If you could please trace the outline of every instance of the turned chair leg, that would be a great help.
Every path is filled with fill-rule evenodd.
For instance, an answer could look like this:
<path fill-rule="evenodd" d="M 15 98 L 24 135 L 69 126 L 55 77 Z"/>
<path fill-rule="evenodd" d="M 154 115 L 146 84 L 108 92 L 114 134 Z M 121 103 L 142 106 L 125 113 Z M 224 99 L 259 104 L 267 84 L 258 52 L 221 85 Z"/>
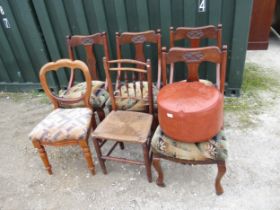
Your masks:
<path fill-rule="evenodd" d="M 96 151 L 99 162 L 99 163 L 104 174 L 107 174 L 107 170 L 105 164 L 105 162 L 102 158 L 102 154 L 99 143 L 99 139 L 93 139 L 93 143 Z"/>
<path fill-rule="evenodd" d="M 225 161 L 221 161 L 223 162 L 217 163 L 218 171 L 218 173 L 216 178 L 215 183 L 216 194 L 219 195 L 223 194 L 224 191 L 222 186 L 221 184 L 221 180 L 224 175 L 226 172 L 226 166 Z"/>
<path fill-rule="evenodd" d="M 93 162 L 92 157 L 89 146 L 88 147 L 88 142 L 86 140 L 82 140 L 78 142 L 80 143 L 79 144 L 83 152 L 85 158 L 87 162 L 88 167 L 92 174 L 93 175 L 95 175 L 96 171 L 95 173 L 95 166 Z"/>
<path fill-rule="evenodd" d="M 152 162 L 154 167 L 158 174 L 158 177 L 156 181 L 157 185 L 161 187 L 165 187 L 165 185 L 163 181 L 164 178 L 162 170 L 160 163 L 160 158 L 154 157 L 153 156 L 153 160 Z"/>
<path fill-rule="evenodd" d="M 39 154 L 41 158 L 41 160 L 42 160 L 46 170 L 49 172 L 47 173 L 51 175 L 52 173 L 52 169 L 48 159 L 48 157 L 44 147 L 40 142 L 35 140 L 34 142 L 33 140 L 33 143 L 34 147 L 38 149 Z"/>
<path fill-rule="evenodd" d="M 143 147 L 144 161 L 145 165 L 147 178 L 149 182 L 152 182 L 151 167 L 151 162 L 149 156 L 149 151 L 148 147 L 146 143 L 145 143 L 142 145 Z"/>

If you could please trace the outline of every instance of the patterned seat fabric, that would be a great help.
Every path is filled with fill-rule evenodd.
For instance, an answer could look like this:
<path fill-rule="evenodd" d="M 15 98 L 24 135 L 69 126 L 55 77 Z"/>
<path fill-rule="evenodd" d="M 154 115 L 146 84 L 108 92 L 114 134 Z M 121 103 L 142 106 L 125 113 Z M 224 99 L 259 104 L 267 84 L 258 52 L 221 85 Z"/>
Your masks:
<path fill-rule="evenodd" d="M 122 85 L 120 91 L 118 90 L 115 91 L 115 96 L 120 96 L 120 92 L 121 90 L 121 95 L 124 97 L 130 96 L 137 97 L 137 99 L 133 98 L 116 98 L 116 103 L 118 107 L 118 109 L 122 110 L 133 111 L 139 111 L 141 112 L 146 110 L 148 105 L 148 82 L 144 81 L 143 82 L 143 99 L 141 99 L 141 96 L 140 81 L 136 81 L 135 84 L 136 87 L 134 90 L 134 83 L 130 83 L 128 85 L 128 92 L 125 85 Z M 157 97 L 158 91 L 157 87 L 153 85 L 153 100 L 155 108 L 156 108 L 157 104 Z M 110 97 L 106 103 L 106 108 L 107 106 L 110 111 L 112 108 L 112 104 L 110 99 Z M 136 93 L 135 94 L 135 89 L 136 89 Z"/>
<path fill-rule="evenodd" d="M 89 128 L 92 115 L 92 110 L 88 108 L 82 108 L 64 109 L 58 108 L 53 111 L 46 117 L 33 129 L 29 135 L 30 140 L 38 140 L 47 142 L 51 142 L 67 140 L 71 139 L 72 140 L 76 140 L 85 139 Z"/>
<path fill-rule="evenodd" d="M 105 82 L 101 81 L 92 81 L 92 88 L 91 93 L 90 102 L 93 106 L 93 108 L 101 108 L 109 98 L 109 93 L 104 89 L 105 85 Z M 81 96 L 81 94 L 84 94 L 86 89 L 86 82 L 81 82 L 83 83 L 79 83 L 70 88 L 69 91 L 65 90 L 60 90 L 59 93 L 59 97 L 61 97 L 69 99 L 77 98 Z M 84 106 L 83 100 L 79 102 L 74 104 L 68 105 L 64 105 L 65 108 L 82 107 Z"/>
<path fill-rule="evenodd" d="M 185 143 L 174 140 L 168 137 L 164 134 L 159 125 L 156 130 L 152 139 L 152 150 L 157 153 L 163 154 L 163 155 L 176 158 L 185 160 L 189 160 L 202 161 L 207 159 L 220 160 L 225 160 L 227 157 L 227 152 L 226 141 L 223 130 L 210 140 L 206 142 L 196 143 Z"/>

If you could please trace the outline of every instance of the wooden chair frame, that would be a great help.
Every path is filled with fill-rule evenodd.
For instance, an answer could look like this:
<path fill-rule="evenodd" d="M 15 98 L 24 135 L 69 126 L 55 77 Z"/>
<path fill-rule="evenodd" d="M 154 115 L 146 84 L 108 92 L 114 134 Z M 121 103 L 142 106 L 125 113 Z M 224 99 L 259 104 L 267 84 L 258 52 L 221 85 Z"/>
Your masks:
<path fill-rule="evenodd" d="M 86 62 L 90 71 L 91 79 L 92 80 L 99 80 L 99 78 L 97 73 L 96 62 L 96 57 L 93 51 L 94 46 L 97 45 L 102 45 L 103 47 L 105 57 L 109 60 L 110 56 L 108 44 L 108 40 L 106 32 L 101 32 L 103 33 L 97 33 L 90 35 L 82 35 L 66 36 L 67 47 L 69 56 L 71 60 L 75 60 L 74 52 L 74 48 L 78 46 L 82 46 L 85 48 L 86 54 Z M 72 71 L 71 73 L 68 88 L 72 87 L 74 80 L 74 75 Z"/>
<path fill-rule="evenodd" d="M 203 39 L 207 39 L 216 40 L 216 46 L 221 49 L 222 49 L 222 24 L 217 25 L 219 26 L 210 25 L 201 27 L 177 27 L 175 31 L 173 27 L 170 27 L 170 48 L 176 47 L 175 46 L 175 42 L 178 41 L 182 40 L 186 40 L 188 41 L 191 48 L 196 48 L 200 47 L 200 44 Z M 174 75 L 174 65 L 171 65 L 170 72 L 170 83 L 174 82 L 173 81 Z"/>
<path fill-rule="evenodd" d="M 125 87 L 128 88 L 128 77 L 127 72 L 130 72 L 140 74 L 139 79 L 143 78 L 141 74 L 146 74 L 148 82 L 148 96 L 149 112 L 152 116 L 153 111 L 152 80 L 152 76 L 150 60 L 148 59 L 146 63 L 139 61 L 128 59 L 124 59 L 107 61 L 106 58 L 103 58 L 106 76 L 108 81 L 108 86 L 110 97 L 112 101 L 112 107 L 113 111 L 119 110 L 116 103 L 116 96 L 114 95 L 114 91 L 112 82 L 110 72 L 120 71 L 124 73 L 125 81 Z M 105 165 L 105 161 L 110 160 L 119 162 L 126 163 L 141 165 L 145 165 L 146 169 L 146 173 L 148 181 L 150 182 L 152 181 L 151 170 L 151 159 L 149 151 L 150 151 L 150 135 L 145 142 L 126 141 L 124 142 L 135 144 L 141 144 L 143 151 L 144 161 L 134 160 L 130 160 L 125 158 L 117 157 L 110 156 L 118 144 L 123 151 L 124 147 L 124 143 L 121 141 L 116 141 L 114 145 L 109 150 L 105 156 L 100 149 L 110 140 L 115 140 L 113 139 L 103 139 L 93 136 L 93 141 L 96 151 L 98 159 L 104 174 L 107 174 L 107 170 Z M 126 64 L 133 64 L 137 66 L 136 68 L 132 67 L 122 67 Z M 132 96 L 124 97 L 120 94 L 119 98 L 126 98 L 130 97 L 135 98 L 136 96 Z M 121 84 L 120 82 L 116 89 L 120 90 Z M 117 65 L 117 68 L 111 67 L 111 65 Z M 144 87 L 140 85 L 140 89 Z M 140 96 L 143 97 L 143 92 Z"/>
<path fill-rule="evenodd" d="M 86 107 L 92 109 L 92 108 L 89 102 L 90 95 L 91 89 L 91 77 L 89 73 L 88 67 L 81 61 L 76 60 L 72 61 L 68 59 L 62 59 L 55 62 L 51 62 L 46 64 L 41 68 L 39 78 L 40 76 L 40 80 L 43 90 L 44 88 L 45 93 L 50 100 L 53 104 L 55 109 L 59 107 L 64 104 L 71 104 L 76 103 L 82 100 L 84 101 Z M 85 94 L 76 99 L 67 99 L 59 97 L 53 94 L 49 88 L 47 83 L 46 74 L 51 71 L 56 71 L 61 68 L 65 68 L 65 67 L 69 68 L 73 71 L 79 69 L 81 70 L 85 77 L 86 83 L 87 85 Z M 49 174 L 52 174 L 52 168 L 49 162 L 47 154 L 45 150 L 44 145 L 53 146 L 61 146 L 77 144 L 81 147 L 89 169 L 94 176 L 95 172 L 95 168 L 88 143 L 89 134 L 90 134 L 91 127 L 95 127 L 96 125 L 94 117 L 92 117 L 89 129 L 85 138 L 80 140 L 70 139 L 57 142 L 50 142 L 40 141 L 40 139 L 33 139 L 32 142 L 35 148 L 37 148 L 45 167 Z"/>
<path fill-rule="evenodd" d="M 219 83 L 221 84 L 217 87 L 222 94 L 224 94 L 224 84 L 226 71 L 227 55 L 227 47 L 223 46 L 221 51 L 218 47 L 212 46 L 213 47 L 193 48 L 183 48 L 175 47 L 171 48 L 167 54 L 166 52 L 166 48 L 163 48 L 162 59 L 162 64 L 163 82 L 165 86 L 167 84 L 166 71 L 166 66 L 169 64 L 173 64 L 177 62 L 184 62 L 188 65 L 189 73 L 188 78 L 186 82 L 191 82 L 199 80 L 198 75 L 198 68 L 201 62 L 207 61 L 212 62 L 218 64 L 218 69 L 220 72 Z M 163 159 L 184 164 L 189 164 L 193 165 L 202 164 L 217 164 L 218 172 L 215 183 L 216 194 L 220 195 L 224 192 L 222 186 L 220 182 L 222 178 L 226 172 L 226 165 L 225 161 L 208 159 L 203 161 L 198 161 L 184 160 L 166 156 L 158 153 L 154 151 L 152 154 L 152 162 L 154 167 L 158 174 L 157 183 L 158 186 L 164 186 L 162 169 L 160 165 L 160 160 Z"/>
<path fill-rule="evenodd" d="M 198 71 L 199 65 L 203 62 L 209 62 L 216 63 L 217 67 L 216 69 L 217 75 L 217 87 L 223 95 L 224 94 L 225 84 L 226 71 L 227 59 L 227 46 L 225 45 L 220 49 L 214 46 L 198 48 L 188 48 L 174 47 L 170 49 L 168 53 L 166 51 L 166 47 L 162 47 L 162 70 L 163 86 L 167 85 L 167 65 L 169 64 L 174 66 L 174 63 L 179 62 L 184 62 L 188 67 L 188 75 L 187 82 L 199 81 L 199 76 Z M 173 83 L 173 80 L 170 80 L 169 83 Z"/>
<path fill-rule="evenodd" d="M 215 181 L 215 186 L 216 194 L 219 195 L 223 194 L 224 191 L 222 186 L 221 184 L 221 180 L 224 175 L 226 172 L 226 165 L 225 161 L 217 161 L 209 159 L 202 161 L 197 161 L 183 160 L 175 158 L 165 156 L 161 154 L 153 152 L 152 155 L 152 162 L 154 167 L 158 174 L 157 180 L 156 181 L 157 185 L 161 187 L 165 187 L 164 181 L 164 177 L 160 163 L 160 160 L 163 159 L 183 164 L 194 165 L 199 165 L 216 164 L 218 169 L 218 172 Z"/>
<path fill-rule="evenodd" d="M 83 46 L 85 48 L 86 56 L 86 62 L 89 68 L 91 77 L 91 80 L 99 80 L 99 78 L 97 72 L 96 62 L 96 57 L 93 50 L 95 45 L 102 45 L 105 57 L 109 60 L 110 56 L 108 44 L 108 40 L 106 32 L 101 32 L 103 33 L 97 33 L 90 35 L 82 35 L 66 36 L 66 40 L 68 52 L 69 56 L 71 60 L 75 60 L 74 52 L 74 48 L 79 46 Z M 95 108 L 97 112 L 100 119 L 101 120 L 103 120 L 105 116 L 104 109 L 103 111 L 104 106 L 100 108 Z M 71 71 L 70 77 L 67 89 L 68 90 L 73 86 L 74 82 L 74 73 L 75 72 Z M 105 83 L 105 89 L 107 89 L 107 80 Z"/>
<path fill-rule="evenodd" d="M 117 59 L 123 59 L 121 47 L 124 45 L 128 45 L 126 44 L 133 45 L 135 48 L 135 57 L 134 59 L 138 61 L 145 62 L 144 45 L 146 43 L 152 43 L 157 45 L 158 66 L 157 88 L 160 88 L 161 84 L 161 36 L 161 32 L 159 28 L 156 32 L 152 30 L 141 32 L 124 32 L 122 33 L 116 32 L 116 41 Z M 120 76 L 120 72 L 118 76 L 119 78 Z"/>

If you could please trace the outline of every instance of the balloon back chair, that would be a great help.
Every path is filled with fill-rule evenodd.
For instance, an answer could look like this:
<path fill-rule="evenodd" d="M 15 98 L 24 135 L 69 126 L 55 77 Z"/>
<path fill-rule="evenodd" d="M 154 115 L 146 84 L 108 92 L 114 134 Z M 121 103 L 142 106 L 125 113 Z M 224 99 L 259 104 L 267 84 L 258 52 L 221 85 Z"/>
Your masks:
<path fill-rule="evenodd" d="M 84 62 L 76 60 L 74 61 L 67 59 L 62 59 L 55 62 L 46 63 L 40 70 L 40 81 L 43 89 L 54 106 L 54 110 L 41 121 L 31 132 L 29 136 L 35 148 L 37 148 L 45 167 L 49 174 L 52 174 L 52 168 L 49 162 L 44 146 L 55 146 L 78 145 L 82 148 L 88 167 L 92 174 L 95 174 L 95 168 L 88 143 L 88 140 L 90 133 L 92 127 L 96 127 L 92 108 L 90 101 L 91 87 L 92 89 L 91 77 L 88 68 Z M 85 92 L 76 98 L 64 98 L 54 95 L 48 86 L 46 76 L 47 73 L 53 71 L 57 71 L 62 68 L 68 68 L 72 71 L 79 70 L 83 73 L 86 83 Z M 85 106 L 80 108 L 61 108 L 69 105 L 80 102 L 81 100 Z"/>

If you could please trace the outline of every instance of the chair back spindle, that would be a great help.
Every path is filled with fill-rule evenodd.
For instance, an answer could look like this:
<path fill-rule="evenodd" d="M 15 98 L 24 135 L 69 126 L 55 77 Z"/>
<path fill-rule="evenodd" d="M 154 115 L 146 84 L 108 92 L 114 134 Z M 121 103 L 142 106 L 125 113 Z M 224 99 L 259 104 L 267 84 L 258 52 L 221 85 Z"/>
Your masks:
<path fill-rule="evenodd" d="M 144 101 L 148 107 L 148 111 L 151 115 L 153 112 L 153 101 L 152 82 L 151 62 L 150 62 L 149 58 L 146 63 L 140 61 L 128 59 L 124 59 L 114 60 L 108 61 L 104 56 L 103 60 L 106 76 L 108 83 L 108 87 L 110 96 L 112 103 L 112 109 L 115 110 L 121 109 L 118 107 L 116 102 L 117 98 L 126 99 L 135 99 Z M 147 95 L 144 94 L 144 79 L 141 79 L 137 82 L 133 76 L 136 73 L 144 75 L 147 79 Z M 118 85 L 113 88 L 112 77 L 112 72 L 117 72 L 118 77 L 116 82 Z M 123 72 L 124 78 L 120 76 Z M 132 64 L 136 67 L 131 67 Z M 118 67 L 112 67 L 116 65 Z"/>

